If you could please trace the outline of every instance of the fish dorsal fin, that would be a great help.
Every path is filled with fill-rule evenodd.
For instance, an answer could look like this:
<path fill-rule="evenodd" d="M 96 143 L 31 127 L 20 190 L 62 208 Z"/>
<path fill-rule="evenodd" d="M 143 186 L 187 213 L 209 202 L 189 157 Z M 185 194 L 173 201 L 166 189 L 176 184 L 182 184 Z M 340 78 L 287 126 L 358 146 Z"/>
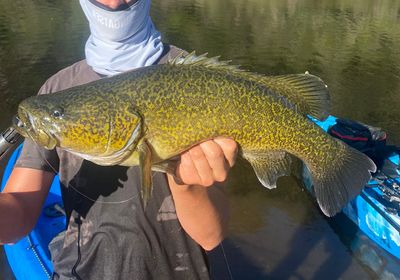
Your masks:
<path fill-rule="evenodd" d="M 194 51 L 187 55 L 181 54 L 168 62 L 172 65 L 185 65 L 200 66 L 228 71 L 232 74 L 237 75 L 248 80 L 261 84 L 279 95 L 284 97 L 301 113 L 305 115 L 309 114 L 318 119 L 323 120 L 329 115 L 330 100 L 327 86 L 319 77 L 312 75 L 307 72 L 303 74 L 294 74 L 275 76 L 266 76 L 241 69 L 238 65 L 231 65 L 229 61 L 225 61 L 219 60 L 220 56 L 211 57 L 207 57 L 207 53 L 197 56 Z"/>
<path fill-rule="evenodd" d="M 330 99 L 327 85 L 318 77 L 310 74 L 307 72 L 304 74 L 294 74 L 278 76 L 266 76 L 261 78 L 260 82 L 272 90 L 287 98 L 292 103 L 295 105 L 299 112 L 305 115 L 309 114 L 318 119 L 323 120 L 329 115 Z"/>
<path fill-rule="evenodd" d="M 249 161 L 262 185 L 268 189 L 272 189 L 276 187 L 276 182 L 279 177 L 291 174 L 291 155 L 285 152 L 281 151 L 270 151 L 268 152 L 259 153 L 257 152 L 244 152 L 243 155 L 244 158 Z"/>
<path fill-rule="evenodd" d="M 201 55 L 197 55 L 194 51 L 186 55 L 183 54 L 179 55 L 173 59 L 168 61 L 169 64 L 174 65 L 186 65 L 201 66 L 209 68 L 214 68 L 228 70 L 234 72 L 245 72 L 245 70 L 239 68 L 239 65 L 233 65 L 229 63 L 232 61 L 228 60 L 226 61 L 220 60 L 220 56 L 211 57 L 207 57 L 208 53 L 205 53 Z"/>

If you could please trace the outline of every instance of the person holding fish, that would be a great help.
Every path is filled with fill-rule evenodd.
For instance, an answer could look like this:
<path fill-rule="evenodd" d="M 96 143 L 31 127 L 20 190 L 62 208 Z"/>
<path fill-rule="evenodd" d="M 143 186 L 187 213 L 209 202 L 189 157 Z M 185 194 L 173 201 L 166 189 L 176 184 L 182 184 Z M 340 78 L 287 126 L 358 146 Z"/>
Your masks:
<path fill-rule="evenodd" d="M 4 244 L 14 242 L 31 231 L 37 220 L 55 174 L 59 174 L 68 224 L 67 229 L 55 238 L 49 245 L 54 266 L 53 279 L 208 279 L 209 275 L 204 250 L 211 250 L 222 241 L 226 233 L 230 208 L 222 186 L 230 169 L 234 165 L 238 149 L 236 142 L 227 138 L 217 138 L 206 141 L 187 150 L 178 159 L 174 175 L 156 172 L 151 175 L 154 189 L 143 204 L 141 191 L 140 170 L 136 167 L 112 166 L 100 166 L 59 148 L 50 150 L 39 147 L 30 140 L 26 140 L 20 157 L 0 198 L 0 242 Z M 80 61 L 62 70 L 49 79 L 40 90 L 39 94 L 46 94 L 63 90 L 144 66 L 164 63 L 180 55 L 183 50 L 162 43 L 160 34 L 155 28 L 149 15 L 150 0 L 80 0 L 81 6 L 89 22 L 91 34 L 85 46 L 86 60 Z M 62 108 L 52 108 L 53 117 L 63 117 Z M 96 119 L 104 116 L 89 116 Z"/>

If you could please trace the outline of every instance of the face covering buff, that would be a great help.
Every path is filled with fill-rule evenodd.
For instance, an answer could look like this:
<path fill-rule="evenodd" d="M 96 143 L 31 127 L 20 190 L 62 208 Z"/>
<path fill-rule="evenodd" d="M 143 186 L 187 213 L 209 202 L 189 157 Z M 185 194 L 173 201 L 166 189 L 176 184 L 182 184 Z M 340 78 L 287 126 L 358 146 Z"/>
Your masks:
<path fill-rule="evenodd" d="M 80 0 L 81 6 L 89 22 L 91 34 L 85 46 L 85 52 L 87 63 L 98 73 L 109 76 L 117 74 L 137 68 L 154 64 L 161 55 L 163 51 L 163 46 L 160 33 L 156 30 L 151 20 L 149 13 L 151 0 L 139 0 L 135 3 L 124 10 L 107 10 L 99 6 L 94 4 L 89 0 Z"/>

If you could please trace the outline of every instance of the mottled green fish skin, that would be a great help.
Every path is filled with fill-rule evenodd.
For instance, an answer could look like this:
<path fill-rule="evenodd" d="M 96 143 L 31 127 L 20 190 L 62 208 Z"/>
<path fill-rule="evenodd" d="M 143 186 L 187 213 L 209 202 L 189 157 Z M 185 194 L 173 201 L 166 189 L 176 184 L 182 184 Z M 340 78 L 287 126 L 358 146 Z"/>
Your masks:
<path fill-rule="evenodd" d="M 317 198 L 325 214 L 332 215 L 338 211 L 349 198 L 354 196 L 368 180 L 375 167 L 367 158 L 327 134 L 305 116 L 306 105 L 296 106 L 296 98 L 289 98 L 288 94 L 276 92 L 267 86 L 274 81 L 270 79 L 261 80 L 259 75 L 200 65 L 185 65 L 165 64 L 147 67 L 52 94 L 33 97 L 21 102 L 18 115 L 25 124 L 34 123 L 34 129 L 28 126 L 19 131 L 47 148 L 52 148 L 56 145 L 81 155 L 85 158 L 101 165 L 112 165 L 117 164 L 131 166 L 139 165 L 139 148 L 149 144 L 151 152 L 151 163 L 156 164 L 173 157 L 201 142 L 219 136 L 231 137 L 240 144 L 240 154 L 251 161 L 249 155 L 256 159 L 271 152 L 287 152 L 299 158 L 308 166 L 316 183 Z M 256 171 L 257 159 L 252 164 L 259 178 L 269 176 Z M 285 89 L 281 85 L 273 84 L 272 89 Z M 327 191 L 321 187 L 328 184 Z M 338 182 L 343 186 L 336 189 Z M 267 186 L 275 183 L 262 183 Z M 61 111 L 63 115 L 53 113 Z M 43 134 L 50 136 L 46 140 Z M 353 179 L 352 172 L 356 175 Z"/>
<path fill-rule="evenodd" d="M 149 67 L 53 94 L 28 99 L 26 103 L 36 102 L 37 112 L 32 114 L 38 117 L 44 113 L 51 112 L 53 108 L 62 107 L 64 112 L 63 118 L 59 123 L 53 119 L 43 126 L 55 126 L 60 134 L 61 147 L 98 157 L 109 155 L 123 148 L 137 123 L 137 116 L 130 112 L 137 112 L 141 116 L 145 129 L 144 135 L 154 152 L 153 162 L 167 159 L 202 141 L 218 136 L 226 136 L 235 139 L 240 145 L 242 151 L 260 152 L 274 150 L 284 150 L 300 158 L 308 164 L 323 171 L 324 164 L 330 164 L 341 154 L 342 146 L 297 111 L 287 99 L 256 82 L 226 71 L 198 66 L 182 65 L 175 66 L 166 64 Z M 125 164 L 134 165 L 139 164 L 135 153 Z M 115 164 L 112 162 L 103 162 L 103 164 Z"/>
<path fill-rule="evenodd" d="M 121 84 L 123 91 L 134 96 L 135 107 L 143 115 L 146 128 L 146 137 L 156 153 L 159 159 L 167 159 L 200 142 L 218 136 L 224 136 L 231 137 L 239 143 L 242 151 L 260 152 L 274 150 L 285 150 L 302 159 L 316 168 L 322 168 L 320 160 L 325 159 L 327 164 L 333 162 L 340 153 L 342 146 L 302 115 L 298 113 L 286 99 L 255 82 L 249 81 L 222 71 L 200 67 L 163 65 L 149 68 L 134 74 L 135 85 L 127 81 Z"/>

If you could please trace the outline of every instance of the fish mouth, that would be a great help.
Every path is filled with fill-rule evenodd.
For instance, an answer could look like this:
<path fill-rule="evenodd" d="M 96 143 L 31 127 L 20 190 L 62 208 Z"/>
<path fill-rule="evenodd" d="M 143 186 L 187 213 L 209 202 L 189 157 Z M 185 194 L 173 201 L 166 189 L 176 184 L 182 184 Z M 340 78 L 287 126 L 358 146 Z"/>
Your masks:
<path fill-rule="evenodd" d="M 39 120 L 34 117 L 25 109 L 20 107 L 18 111 L 18 115 L 14 117 L 13 121 L 13 125 L 17 132 L 21 134 L 23 137 L 28 138 L 47 149 L 54 149 L 58 142 L 53 134 L 42 127 L 44 126 L 40 124 Z"/>

